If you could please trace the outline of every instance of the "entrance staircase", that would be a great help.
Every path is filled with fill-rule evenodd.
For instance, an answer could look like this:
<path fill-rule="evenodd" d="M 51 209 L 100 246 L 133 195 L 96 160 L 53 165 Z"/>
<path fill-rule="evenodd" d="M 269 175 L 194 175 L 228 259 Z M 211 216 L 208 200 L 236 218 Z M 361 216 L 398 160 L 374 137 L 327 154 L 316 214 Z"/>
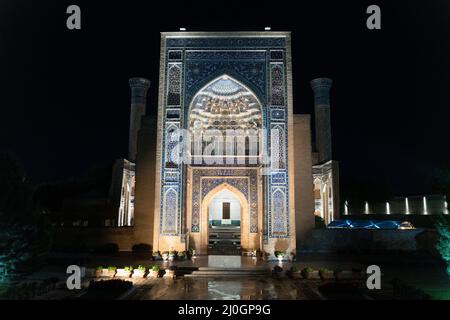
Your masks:
<path fill-rule="evenodd" d="M 209 233 L 208 254 L 213 255 L 240 255 L 241 251 L 240 228 L 234 227 L 224 227 L 212 227 L 209 229 Z"/>
<path fill-rule="evenodd" d="M 234 277 L 261 277 L 270 276 L 271 272 L 267 267 L 238 268 L 216 267 L 199 267 L 198 270 L 192 271 L 192 273 L 188 273 L 184 274 L 184 278 L 205 278 L 210 277 L 208 278 L 215 277 L 223 278 Z"/>

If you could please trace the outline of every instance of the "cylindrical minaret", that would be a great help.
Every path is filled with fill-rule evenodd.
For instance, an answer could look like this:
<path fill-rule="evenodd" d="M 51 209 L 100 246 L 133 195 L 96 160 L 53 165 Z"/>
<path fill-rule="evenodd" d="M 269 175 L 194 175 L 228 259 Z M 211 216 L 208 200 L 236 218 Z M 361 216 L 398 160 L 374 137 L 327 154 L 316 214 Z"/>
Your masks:
<path fill-rule="evenodd" d="M 316 143 L 316 150 L 319 154 L 319 162 L 322 163 L 326 162 L 332 159 L 331 131 L 330 108 L 330 97 L 329 95 L 332 84 L 332 79 L 326 78 L 315 78 L 310 83 L 314 92 L 315 110 L 315 121 Z"/>
<path fill-rule="evenodd" d="M 133 162 L 137 161 L 136 160 L 137 146 L 137 140 L 138 132 L 141 126 L 141 118 L 145 115 L 146 111 L 146 98 L 148 89 L 150 86 L 150 81 L 144 78 L 137 77 L 129 79 L 129 83 L 131 88 L 131 108 L 130 117 L 129 140 L 129 150 L 128 159 Z"/>

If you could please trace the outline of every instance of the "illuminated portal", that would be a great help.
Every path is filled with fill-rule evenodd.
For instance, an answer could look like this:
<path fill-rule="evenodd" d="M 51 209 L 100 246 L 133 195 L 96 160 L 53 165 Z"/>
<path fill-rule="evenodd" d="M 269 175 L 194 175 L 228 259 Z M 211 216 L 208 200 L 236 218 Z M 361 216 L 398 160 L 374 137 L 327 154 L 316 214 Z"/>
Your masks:
<path fill-rule="evenodd" d="M 312 85 L 316 98 L 316 149 L 311 144 L 310 115 L 293 115 L 290 32 L 162 32 L 158 97 L 157 120 L 148 111 L 145 117 L 146 95 L 150 82 L 142 77 L 129 80 L 132 92 L 129 157 L 135 166 L 134 216 L 121 209 L 118 219 L 121 226 L 133 226 L 133 237 L 123 238 L 130 243 L 148 243 L 157 251 L 196 249 L 197 254 L 243 254 L 259 250 L 264 251 L 273 256 L 275 250 L 286 251 L 288 257 L 306 243 L 314 227 L 314 185 L 321 190 L 316 192 L 317 214 L 331 220 L 338 208 L 335 195 L 337 190 L 336 162 L 331 162 L 328 92 L 332 81 L 324 78 L 313 80 Z"/>
<path fill-rule="evenodd" d="M 281 238 L 286 250 L 295 248 L 295 230 L 290 222 L 294 220 L 293 199 L 289 197 L 289 183 L 293 173 L 289 165 L 289 116 L 292 112 L 288 80 L 290 67 L 289 33 L 247 33 L 164 33 L 161 51 L 161 61 L 163 68 L 160 82 L 161 92 L 159 110 L 159 125 L 158 162 L 161 166 L 157 187 L 160 181 L 159 229 L 156 235 L 160 247 L 184 249 L 186 241 L 200 253 L 208 253 L 208 202 L 215 188 L 224 188 L 242 202 L 240 225 L 242 250 L 247 251 L 266 248 L 270 252 Z M 181 128 L 188 131 L 189 147 L 183 150 L 184 154 L 179 153 L 180 138 L 178 133 Z"/>

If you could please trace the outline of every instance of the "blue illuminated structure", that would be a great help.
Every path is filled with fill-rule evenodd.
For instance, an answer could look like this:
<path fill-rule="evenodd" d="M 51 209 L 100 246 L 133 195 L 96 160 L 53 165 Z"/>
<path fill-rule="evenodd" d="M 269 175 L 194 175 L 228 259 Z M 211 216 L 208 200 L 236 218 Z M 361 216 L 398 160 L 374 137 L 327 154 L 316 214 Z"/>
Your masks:
<path fill-rule="evenodd" d="M 372 220 L 336 220 L 328 223 L 328 228 L 333 229 L 395 229 L 410 229 L 415 228 L 409 222 L 405 222 L 389 220 L 380 221 Z"/>

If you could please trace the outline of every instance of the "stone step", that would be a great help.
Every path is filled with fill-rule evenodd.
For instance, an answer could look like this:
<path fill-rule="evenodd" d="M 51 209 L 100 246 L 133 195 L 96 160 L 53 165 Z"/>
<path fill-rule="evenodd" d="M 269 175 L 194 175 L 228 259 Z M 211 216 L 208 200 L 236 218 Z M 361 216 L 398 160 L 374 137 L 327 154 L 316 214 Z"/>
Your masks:
<path fill-rule="evenodd" d="M 253 277 L 251 276 L 260 277 L 265 277 L 270 275 L 270 272 L 235 272 L 215 271 L 196 271 L 190 274 L 185 274 L 184 277 L 237 277 Z"/>
<path fill-rule="evenodd" d="M 205 278 L 217 279 L 236 278 L 240 278 L 238 279 L 244 278 L 248 279 L 249 278 L 260 278 L 267 277 L 267 275 L 262 275 L 264 274 L 258 275 L 251 274 L 253 275 L 242 275 L 238 274 L 234 275 L 201 275 L 187 274 L 182 277 L 185 277 L 186 279 Z"/>
<path fill-rule="evenodd" d="M 269 272 L 271 271 L 267 268 L 263 267 L 245 267 L 241 268 L 223 267 L 199 267 L 197 271 L 209 271 L 238 272 Z"/>
<path fill-rule="evenodd" d="M 189 274 L 191 274 L 198 276 L 254 276 L 258 275 L 262 276 L 270 274 L 270 272 L 236 272 L 216 271 L 195 271 Z"/>

